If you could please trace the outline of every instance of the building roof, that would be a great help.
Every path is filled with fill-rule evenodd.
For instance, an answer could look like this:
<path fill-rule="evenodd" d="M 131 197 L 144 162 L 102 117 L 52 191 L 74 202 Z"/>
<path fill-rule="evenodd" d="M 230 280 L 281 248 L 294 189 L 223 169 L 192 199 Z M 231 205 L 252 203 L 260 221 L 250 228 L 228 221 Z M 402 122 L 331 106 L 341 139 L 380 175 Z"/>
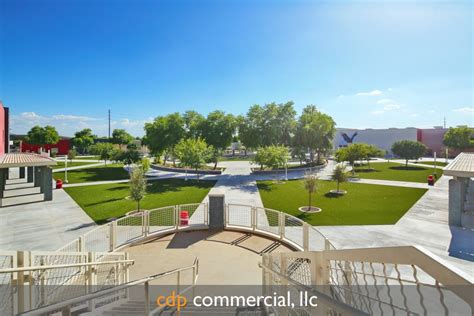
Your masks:
<path fill-rule="evenodd" d="M 32 153 L 7 153 L 0 156 L 0 168 L 20 167 L 37 166 L 47 166 L 56 165 L 56 161 L 48 157 Z"/>
<path fill-rule="evenodd" d="M 445 175 L 453 176 L 458 177 L 465 177 L 467 178 L 474 177 L 474 153 L 462 152 L 450 163 L 443 169 Z"/>

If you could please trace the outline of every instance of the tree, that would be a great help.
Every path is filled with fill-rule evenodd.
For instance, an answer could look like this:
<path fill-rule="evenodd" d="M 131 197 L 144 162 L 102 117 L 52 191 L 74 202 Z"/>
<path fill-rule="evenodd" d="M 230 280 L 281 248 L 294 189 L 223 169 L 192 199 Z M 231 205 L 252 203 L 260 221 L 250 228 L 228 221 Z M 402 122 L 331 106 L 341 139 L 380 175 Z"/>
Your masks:
<path fill-rule="evenodd" d="M 140 152 L 136 149 L 132 147 L 123 152 L 121 152 L 120 158 L 119 160 L 126 165 L 130 165 L 135 164 L 141 161 L 142 158 Z"/>
<path fill-rule="evenodd" d="M 338 164 L 335 168 L 331 177 L 332 179 L 333 180 L 337 182 L 337 193 L 339 193 L 340 192 L 339 187 L 341 182 L 346 182 L 347 180 L 347 172 L 345 166 L 342 164 Z"/>
<path fill-rule="evenodd" d="M 67 156 L 70 161 L 71 161 L 76 157 L 77 153 L 75 149 L 70 149 L 68 152 Z"/>
<path fill-rule="evenodd" d="M 26 142 L 32 145 L 36 145 L 42 147 L 45 145 L 52 145 L 58 143 L 60 138 L 56 130 L 53 126 L 49 126 L 42 127 L 38 126 L 34 126 L 27 134 L 26 139 L 25 137 Z"/>
<path fill-rule="evenodd" d="M 384 155 L 384 151 L 377 147 L 377 146 L 370 144 L 362 144 L 365 146 L 364 150 L 365 158 L 367 162 L 367 166 L 369 170 L 370 168 L 370 159 L 378 157 L 382 157 Z"/>
<path fill-rule="evenodd" d="M 144 172 L 146 173 L 150 169 L 151 165 L 150 159 L 146 157 L 143 157 L 141 161 L 141 165 Z"/>
<path fill-rule="evenodd" d="M 140 211 L 140 202 L 144 197 L 146 193 L 146 189 L 147 183 L 144 171 L 141 167 L 134 167 L 131 172 L 130 175 L 130 198 L 137 202 L 137 210 Z"/>
<path fill-rule="evenodd" d="M 99 159 L 104 161 L 105 166 L 107 166 L 107 160 L 112 160 L 112 158 L 115 158 L 120 151 L 113 146 L 113 144 L 109 143 L 98 143 L 91 146 L 90 146 L 89 150 L 91 154 L 97 155 L 101 158 Z"/>
<path fill-rule="evenodd" d="M 202 124 L 205 120 L 204 116 L 195 111 L 190 110 L 192 111 L 186 111 L 183 115 L 184 125 L 186 136 L 186 138 L 197 138 L 202 136 L 201 133 L 201 126 Z"/>
<path fill-rule="evenodd" d="M 75 137 L 72 139 L 72 143 L 78 150 L 81 154 L 83 154 L 87 152 L 90 146 L 94 145 L 94 140 L 97 136 L 92 134 L 92 130 L 88 128 L 82 130 L 75 133 Z"/>
<path fill-rule="evenodd" d="M 153 154 L 165 154 L 165 158 L 164 163 L 166 163 L 167 158 L 173 152 L 173 148 L 185 137 L 184 118 L 178 113 L 173 113 L 166 116 L 157 117 L 153 122 L 145 124 L 146 137 L 149 148 Z M 173 163 L 174 165 L 174 158 Z"/>
<path fill-rule="evenodd" d="M 314 154 L 317 153 L 317 162 L 320 163 L 320 156 L 328 152 L 332 147 L 332 141 L 334 137 L 336 129 L 334 120 L 329 116 L 317 110 L 316 106 L 312 105 L 308 105 L 304 110 L 298 121 L 295 136 L 294 146 L 297 146 L 310 149 L 310 157 L 312 164 L 314 161 Z"/>
<path fill-rule="evenodd" d="M 191 138 L 181 140 L 175 147 L 175 153 L 178 158 L 183 166 L 191 168 L 196 170 L 198 179 L 199 181 L 199 176 L 198 169 L 201 168 L 208 158 L 210 151 L 214 150 L 212 146 L 208 146 L 204 140 L 200 138 L 195 139 Z"/>
<path fill-rule="evenodd" d="M 270 103 L 263 106 L 258 105 L 254 105 L 250 108 L 245 117 L 239 116 L 237 120 L 239 138 L 246 148 L 255 148 L 272 145 L 290 145 L 292 136 L 296 124 L 295 117 L 296 113 L 293 107 L 293 102 L 290 101 L 283 104 Z"/>
<path fill-rule="evenodd" d="M 132 142 L 133 140 L 133 136 L 132 136 L 127 132 L 123 129 L 114 129 L 112 133 L 112 140 L 111 138 L 112 143 L 117 144 L 118 144 L 121 149 L 122 145 L 126 145 Z"/>
<path fill-rule="evenodd" d="M 450 128 L 445 134 L 443 140 L 443 144 L 448 147 L 459 150 L 463 150 L 466 148 L 473 146 L 471 139 L 473 134 L 473 130 L 466 126 L 460 126 L 462 127 Z"/>
<path fill-rule="evenodd" d="M 277 146 L 273 145 L 271 146 L 263 147 L 259 148 L 255 156 L 253 161 L 261 166 L 262 170 L 264 165 L 274 170 L 278 175 L 278 169 L 284 166 L 287 160 L 288 155 L 288 151 L 287 147 L 283 146 Z"/>
<path fill-rule="evenodd" d="M 209 113 L 206 119 L 201 121 L 199 128 L 200 134 L 207 144 L 213 147 L 216 152 L 227 148 L 231 144 L 233 136 L 235 132 L 236 126 L 236 121 L 233 115 L 225 113 L 221 111 L 216 111 Z M 214 169 L 216 169 L 218 160 L 216 158 L 215 162 Z M 216 153 L 215 157 L 219 157 Z"/>
<path fill-rule="evenodd" d="M 335 155 L 338 162 L 342 162 L 347 161 L 351 165 L 353 175 L 355 172 L 355 161 L 361 160 L 368 156 L 367 155 L 367 148 L 366 144 L 360 143 L 354 143 L 346 147 L 343 147 L 337 150 Z"/>
<path fill-rule="evenodd" d="M 423 144 L 419 142 L 415 141 L 405 140 L 401 140 L 403 141 L 398 141 L 392 144 L 392 152 L 396 155 L 406 160 L 406 167 L 407 167 L 409 159 L 418 159 L 424 155 L 427 151 L 427 147 Z"/>
<path fill-rule="evenodd" d="M 308 172 L 310 173 L 306 173 L 304 179 L 304 185 L 305 189 L 308 193 L 309 201 L 309 209 L 307 210 L 311 210 L 312 204 L 312 194 L 316 192 L 317 190 L 317 182 L 318 178 L 316 174 L 312 173 Z"/>

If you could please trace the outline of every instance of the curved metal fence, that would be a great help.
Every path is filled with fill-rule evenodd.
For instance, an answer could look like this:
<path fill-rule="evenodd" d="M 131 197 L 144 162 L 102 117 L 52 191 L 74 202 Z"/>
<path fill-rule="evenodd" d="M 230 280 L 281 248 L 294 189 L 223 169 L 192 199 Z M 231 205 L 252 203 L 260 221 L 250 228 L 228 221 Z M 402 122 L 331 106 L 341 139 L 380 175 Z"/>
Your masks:
<path fill-rule="evenodd" d="M 75 252 L 80 251 L 111 252 L 118 248 L 137 241 L 149 236 L 157 236 L 175 231 L 199 229 L 205 229 L 209 227 L 209 208 L 207 203 L 194 203 L 163 207 L 144 211 L 128 215 L 96 228 L 63 246 L 57 251 L 70 251 Z M 272 209 L 240 204 L 226 204 L 224 208 L 225 228 L 251 231 L 266 235 L 272 238 L 276 238 L 293 246 L 299 250 L 314 250 L 335 249 L 328 240 L 314 227 L 294 216 Z"/>

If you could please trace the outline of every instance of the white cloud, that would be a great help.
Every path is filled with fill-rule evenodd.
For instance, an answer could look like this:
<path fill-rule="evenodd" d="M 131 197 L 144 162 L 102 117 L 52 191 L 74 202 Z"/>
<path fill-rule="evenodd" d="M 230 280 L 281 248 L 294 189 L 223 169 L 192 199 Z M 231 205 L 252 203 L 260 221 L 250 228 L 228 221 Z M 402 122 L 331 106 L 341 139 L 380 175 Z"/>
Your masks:
<path fill-rule="evenodd" d="M 98 120 L 95 118 L 84 116 L 68 115 L 60 114 L 58 115 L 53 115 L 52 118 L 56 120 L 75 121 L 89 121 Z"/>
<path fill-rule="evenodd" d="M 474 108 L 472 107 L 463 107 L 461 108 L 455 109 L 452 111 L 460 113 L 470 114 L 474 113 Z"/>
<path fill-rule="evenodd" d="M 383 94 L 383 92 L 379 90 L 373 90 L 369 92 L 360 92 L 356 93 L 356 96 L 379 96 Z"/>
<path fill-rule="evenodd" d="M 385 98 L 386 99 L 381 99 L 377 101 L 377 104 L 386 104 L 395 103 L 395 101 L 391 99 Z"/>
<path fill-rule="evenodd" d="M 396 110 L 401 108 L 401 105 L 393 103 L 391 104 L 387 104 L 383 106 L 383 108 L 385 111 L 389 111 Z"/>
<path fill-rule="evenodd" d="M 26 134 L 33 126 L 38 125 L 42 126 L 49 125 L 55 126 L 61 136 L 73 136 L 75 132 L 87 128 L 92 129 L 93 133 L 102 136 L 108 135 L 108 125 L 107 118 L 93 117 L 77 115 L 63 114 L 59 114 L 48 116 L 40 115 L 34 112 L 25 112 L 18 114 L 10 114 L 10 120 L 11 130 L 13 134 Z M 140 136 L 144 134 L 143 128 L 145 123 L 151 121 L 153 118 L 147 118 L 142 120 L 125 118 L 111 122 L 112 129 L 117 128 L 125 129 L 134 136 Z"/>
<path fill-rule="evenodd" d="M 383 110 L 376 110 L 369 112 L 374 115 L 380 115 L 385 113 L 385 111 Z"/>

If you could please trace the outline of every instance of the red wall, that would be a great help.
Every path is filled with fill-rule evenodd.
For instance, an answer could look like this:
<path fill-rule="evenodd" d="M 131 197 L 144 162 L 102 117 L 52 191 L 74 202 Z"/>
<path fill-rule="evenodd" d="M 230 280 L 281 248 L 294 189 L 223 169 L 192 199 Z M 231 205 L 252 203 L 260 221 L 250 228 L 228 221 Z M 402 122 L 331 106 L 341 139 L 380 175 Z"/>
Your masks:
<path fill-rule="evenodd" d="M 47 152 L 54 148 L 57 148 L 57 154 L 60 155 L 66 155 L 70 149 L 71 148 L 71 144 L 70 139 L 60 139 L 60 140 L 57 144 L 51 145 L 47 145 L 43 146 L 43 151 Z M 22 140 L 21 145 L 21 152 L 34 152 L 39 153 L 40 147 L 40 146 L 35 145 L 31 145 Z"/>
<path fill-rule="evenodd" d="M 429 149 L 431 154 L 434 152 L 436 152 L 438 156 L 445 154 L 445 147 L 443 143 L 444 134 L 446 133 L 448 129 L 440 128 L 436 128 L 432 129 L 418 129 L 418 141 L 426 145 Z"/>
<path fill-rule="evenodd" d="M 6 154 L 5 153 L 5 144 L 6 140 L 5 125 L 5 109 L 2 102 L 0 100 L 0 155 Z"/>

